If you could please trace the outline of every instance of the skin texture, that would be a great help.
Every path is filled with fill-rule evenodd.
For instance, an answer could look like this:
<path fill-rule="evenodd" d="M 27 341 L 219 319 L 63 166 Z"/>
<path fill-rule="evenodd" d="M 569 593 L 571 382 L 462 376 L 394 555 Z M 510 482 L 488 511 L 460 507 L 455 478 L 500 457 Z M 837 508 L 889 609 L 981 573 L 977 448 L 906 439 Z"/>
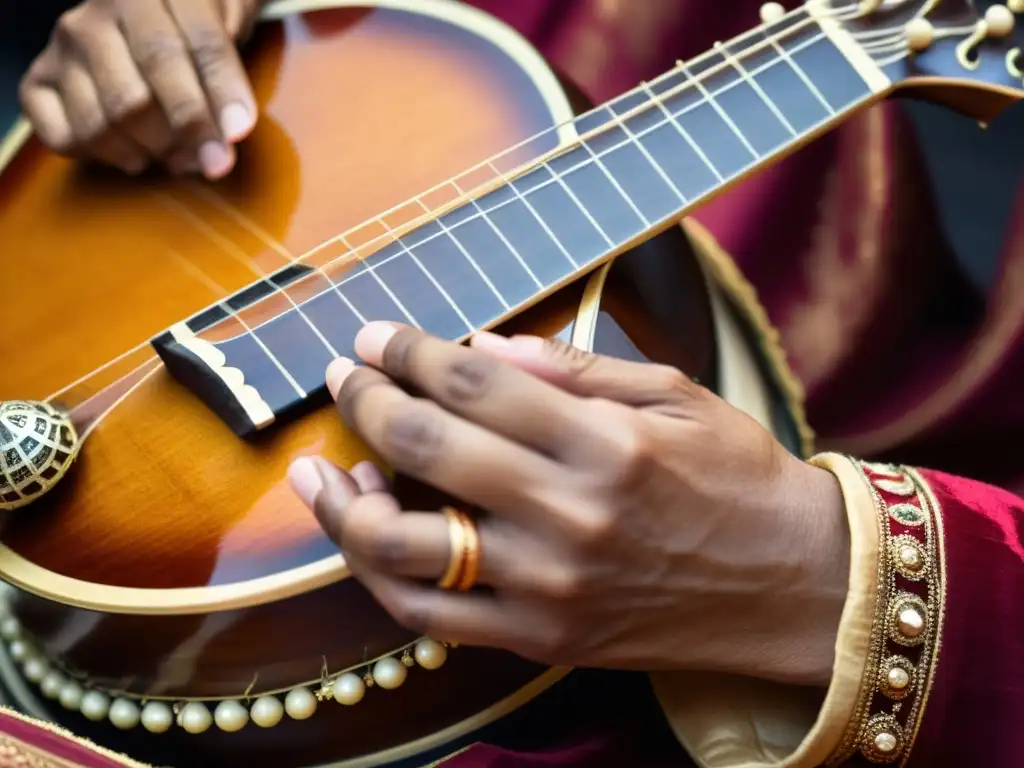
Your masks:
<path fill-rule="evenodd" d="M 47 47 L 33 63 L 19 87 L 23 111 L 46 146 L 60 154 L 100 161 L 135 175 L 158 161 L 176 173 L 200 171 L 211 180 L 229 174 L 235 163 L 234 145 L 250 134 L 257 118 L 255 101 L 236 46 L 249 30 L 264 0 L 86 0 L 61 16 Z"/>
<path fill-rule="evenodd" d="M 293 487 L 344 551 L 355 574 L 399 623 L 415 631 L 466 644 L 500 647 L 541 663 L 645 670 L 709 669 L 819 686 L 830 680 L 834 642 L 846 593 L 848 536 L 841 494 L 834 477 L 791 456 L 756 422 L 672 368 L 596 356 L 538 338 L 477 335 L 469 348 L 435 339 L 411 328 L 375 323 L 362 330 L 355 347 L 365 366 L 340 358 L 328 369 L 328 382 L 342 417 L 396 470 L 488 511 L 477 519 L 482 551 L 479 584 L 490 589 L 459 593 L 435 587 L 449 560 L 448 524 L 438 511 L 402 510 L 379 470 L 366 463 L 347 473 L 319 458 L 299 459 L 289 472 Z"/>

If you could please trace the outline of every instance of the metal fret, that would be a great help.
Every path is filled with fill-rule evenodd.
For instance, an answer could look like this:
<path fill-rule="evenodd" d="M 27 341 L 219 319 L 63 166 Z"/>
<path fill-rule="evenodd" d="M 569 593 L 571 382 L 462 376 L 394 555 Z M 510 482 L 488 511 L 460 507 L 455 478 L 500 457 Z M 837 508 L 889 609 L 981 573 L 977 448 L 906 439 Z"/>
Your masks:
<path fill-rule="evenodd" d="M 604 108 L 612 115 L 615 122 L 627 135 L 651 166 L 665 182 L 678 198 L 680 203 L 687 203 L 687 198 L 680 190 L 653 156 L 640 139 L 632 131 L 616 110 L 610 107 Z"/>
<path fill-rule="evenodd" d="M 384 283 L 376 273 L 374 269 L 367 267 L 366 270 L 379 285 L 382 290 L 387 294 L 399 309 L 409 323 L 417 328 L 421 328 L 420 324 L 391 291 L 389 287 Z M 351 254 L 357 252 L 344 236 L 340 239 Z"/>
<path fill-rule="evenodd" d="M 489 289 L 500 302 L 505 309 L 511 308 L 502 294 L 496 287 L 480 266 L 460 241 L 455 238 L 445 224 L 442 217 L 434 219 L 447 236 L 447 237 L 456 247 L 461 254 L 477 273 L 485 283 Z M 430 215 L 432 211 L 418 196 L 416 200 L 423 209 L 426 214 Z"/>
<path fill-rule="evenodd" d="M 652 91 L 647 83 L 643 82 L 640 87 L 648 94 L 653 102 L 667 118 L 667 124 L 671 125 L 683 138 L 720 182 L 724 182 L 725 178 L 704 152 L 702 148 L 693 139 L 686 130 L 675 118 L 661 99 Z"/>
<path fill-rule="evenodd" d="M 686 75 L 689 81 L 694 84 L 703 97 L 706 103 L 711 106 L 729 127 L 755 160 L 759 159 L 760 155 L 754 148 L 748 139 L 714 97 L 707 89 L 700 78 L 695 79 L 690 73 L 684 62 L 680 61 L 676 65 Z"/>
<path fill-rule="evenodd" d="M 396 236 L 393 230 L 385 224 L 389 233 L 395 238 L 395 241 L 427 278 L 430 282 L 444 298 L 466 326 L 466 330 L 470 332 L 475 330 L 469 319 L 465 316 L 460 308 L 452 299 L 446 290 L 440 284 L 431 273 L 416 256 L 405 244 L 400 236 Z"/>
<path fill-rule="evenodd" d="M 505 181 L 508 188 L 512 189 L 516 196 L 525 206 L 531 213 L 565 257 L 574 268 L 578 268 L 579 266 L 572 256 L 552 231 L 544 220 L 530 203 L 520 193 L 515 184 L 492 163 L 489 163 L 490 168 Z"/>
<path fill-rule="evenodd" d="M 740 59 L 731 55 L 726 47 L 718 41 L 715 45 L 715 49 L 721 53 L 726 61 L 739 73 L 741 77 L 758 95 L 765 104 L 786 128 L 792 136 L 796 136 L 797 132 L 787 119 L 759 85 L 756 79 L 749 75 Z"/>

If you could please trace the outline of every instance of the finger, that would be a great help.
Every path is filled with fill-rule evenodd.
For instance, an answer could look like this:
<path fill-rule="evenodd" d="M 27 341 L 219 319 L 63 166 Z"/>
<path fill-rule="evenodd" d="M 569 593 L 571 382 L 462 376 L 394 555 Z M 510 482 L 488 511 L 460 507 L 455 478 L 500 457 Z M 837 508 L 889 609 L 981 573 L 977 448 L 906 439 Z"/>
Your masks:
<path fill-rule="evenodd" d="M 383 373 L 367 366 L 353 371 L 343 382 L 337 400 L 343 419 L 395 470 L 416 478 L 455 497 L 511 518 L 544 518 L 538 500 L 544 489 L 566 485 L 561 479 L 565 471 L 549 459 L 444 410 L 429 400 L 414 398 L 399 388 Z"/>
<path fill-rule="evenodd" d="M 123 28 L 126 41 L 139 70 L 160 106 L 169 125 L 176 147 L 183 151 L 194 152 L 193 156 L 205 175 L 213 180 L 229 173 L 235 162 L 234 149 L 224 141 L 191 57 L 189 45 L 162 0 L 137 0 L 123 5 Z"/>
<path fill-rule="evenodd" d="M 184 35 L 214 113 L 217 117 L 223 138 L 235 144 L 245 138 L 252 130 L 255 124 L 256 104 L 247 75 L 233 40 L 229 35 L 224 20 L 212 2 L 196 2 L 192 0 L 170 0 L 169 5 L 173 16 Z"/>
<path fill-rule="evenodd" d="M 58 91 L 49 85 L 33 82 L 26 79 L 20 89 L 20 99 L 23 112 L 35 131 L 41 142 L 51 150 L 60 154 L 69 154 L 75 146 L 74 132 L 72 129 Z"/>
<path fill-rule="evenodd" d="M 678 404 L 701 396 L 706 391 L 676 368 L 658 364 L 631 361 L 590 353 L 556 340 L 529 336 L 519 336 L 508 339 L 491 333 L 477 333 L 471 339 L 472 348 L 512 364 L 565 390 L 580 396 L 602 398 L 637 407 L 649 407 Z"/>
<path fill-rule="evenodd" d="M 443 407 L 478 425 L 545 454 L 570 462 L 580 455 L 581 448 L 620 439 L 616 424 L 592 419 L 589 408 L 574 395 L 522 370 L 476 350 L 432 337 L 412 328 L 399 328 L 389 323 L 370 323 L 356 337 L 356 349 L 362 358 L 395 379 L 412 385 Z"/>
<path fill-rule="evenodd" d="M 544 622 L 527 604 L 481 593 L 463 593 L 447 592 L 356 566 L 356 576 L 388 613 L 402 626 L 419 634 L 462 645 L 501 648 L 527 658 L 537 658 L 541 653 Z"/>
<path fill-rule="evenodd" d="M 96 86 L 84 65 L 73 59 L 66 66 L 60 80 L 60 95 L 77 145 L 84 148 L 89 155 L 109 165 L 117 167 L 130 174 L 140 173 L 148 164 L 148 158 L 142 149 L 126 138 L 117 133 L 110 125 L 103 110 Z"/>
<path fill-rule="evenodd" d="M 114 24 L 103 24 L 96 27 L 92 34 L 76 42 L 76 46 L 85 61 L 96 88 L 107 120 L 127 137 L 146 150 L 152 158 L 163 157 L 171 147 L 173 137 L 169 123 L 154 100 L 153 94 L 138 68 L 123 34 Z"/>

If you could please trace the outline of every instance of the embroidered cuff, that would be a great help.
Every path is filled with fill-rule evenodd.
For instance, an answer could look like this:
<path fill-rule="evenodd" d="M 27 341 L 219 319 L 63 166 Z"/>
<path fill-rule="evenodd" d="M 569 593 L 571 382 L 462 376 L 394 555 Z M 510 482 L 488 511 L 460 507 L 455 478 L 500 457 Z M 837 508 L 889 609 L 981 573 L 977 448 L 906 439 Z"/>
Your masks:
<path fill-rule="evenodd" d="M 837 637 L 833 677 L 823 698 L 804 689 L 726 675 L 686 673 L 657 674 L 651 676 L 664 711 L 677 736 L 702 768 L 816 768 L 820 766 L 894 764 L 908 756 L 927 700 L 941 629 L 944 590 L 939 509 L 921 478 L 913 470 L 862 463 L 834 454 L 821 454 L 810 461 L 835 475 L 842 487 L 851 533 L 851 567 L 849 590 Z"/>
<path fill-rule="evenodd" d="M 838 748 L 827 764 L 838 765 L 849 759 L 855 764 L 894 764 L 909 755 L 923 715 L 938 656 L 944 610 L 945 582 L 940 511 L 924 480 L 913 469 L 855 461 L 858 472 L 870 489 L 879 535 L 879 560 L 877 570 L 877 595 L 873 613 L 870 648 L 863 669 L 862 683 L 854 714 Z"/>

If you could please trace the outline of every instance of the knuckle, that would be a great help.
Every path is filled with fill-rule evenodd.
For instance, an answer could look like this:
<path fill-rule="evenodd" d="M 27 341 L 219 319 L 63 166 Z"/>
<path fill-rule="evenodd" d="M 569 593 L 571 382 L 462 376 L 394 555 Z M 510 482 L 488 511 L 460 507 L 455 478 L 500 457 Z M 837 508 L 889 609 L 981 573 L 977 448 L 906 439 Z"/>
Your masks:
<path fill-rule="evenodd" d="M 430 612 L 422 602 L 411 598 L 399 598 L 394 600 L 388 609 L 392 617 L 399 625 L 408 630 L 426 635 L 431 633 L 432 620 Z"/>
<path fill-rule="evenodd" d="M 61 14 L 58 18 L 53 30 L 57 36 L 68 41 L 78 40 L 88 34 L 90 16 L 87 5 L 80 5 Z"/>
<path fill-rule="evenodd" d="M 480 399 L 489 391 L 500 366 L 497 360 L 480 355 L 471 353 L 459 356 L 444 368 L 442 385 L 444 392 L 451 400 L 468 402 Z"/>
<path fill-rule="evenodd" d="M 578 549 L 587 552 L 600 549 L 617 538 L 619 531 L 618 521 L 615 515 L 603 510 L 591 508 L 587 513 L 576 516 L 573 522 L 573 536 Z M 562 586 L 570 588 L 582 586 L 577 579 L 576 583 L 568 582 Z"/>
<path fill-rule="evenodd" d="M 396 333 L 387 343 L 383 351 L 383 365 L 384 369 L 396 376 L 405 377 L 410 369 L 411 362 L 415 348 L 423 338 L 420 332 L 411 328 L 404 328 Z"/>
<path fill-rule="evenodd" d="M 632 491 L 645 484 L 656 464 L 657 451 L 646 430 L 634 423 L 627 420 L 617 432 L 607 456 L 607 465 L 603 467 L 608 483 L 619 492 Z"/>
<path fill-rule="evenodd" d="M 187 35 L 193 59 L 200 71 L 206 74 L 215 74 L 226 65 L 233 51 L 233 46 L 223 29 L 215 27 L 201 27 L 189 31 Z"/>
<path fill-rule="evenodd" d="M 405 402 L 384 420 L 382 439 L 386 449 L 395 458 L 401 460 L 406 469 L 423 471 L 428 468 L 443 451 L 444 432 L 439 408 L 431 402 L 414 400 Z"/>
<path fill-rule="evenodd" d="M 365 537 L 365 542 L 363 548 L 364 556 L 372 567 L 378 570 L 392 572 L 398 570 L 408 559 L 409 549 L 404 538 L 393 531 L 377 529 L 375 532 Z"/>
<path fill-rule="evenodd" d="M 594 363 L 598 358 L 594 355 L 573 345 L 562 342 L 556 339 L 546 339 L 545 344 L 548 357 L 557 362 L 570 373 L 578 375 L 585 373 Z"/>
<path fill-rule="evenodd" d="M 160 35 L 142 38 L 136 43 L 135 57 L 136 63 L 144 73 L 150 74 L 155 73 L 177 64 L 186 56 L 183 40 L 173 35 Z"/>
<path fill-rule="evenodd" d="M 550 570 L 543 578 L 542 591 L 547 597 L 557 601 L 566 602 L 579 598 L 583 592 L 583 579 L 579 570 L 574 567 L 563 567 Z"/>
<path fill-rule="evenodd" d="M 113 122 L 120 123 L 144 111 L 151 103 L 150 93 L 142 88 L 131 89 L 127 88 L 115 88 L 104 94 L 107 112 Z"/>
<path fill-rule="evenodd" d="M 665 365 L 656 365 L 651 373 L 654 379 L 663 391 L 690 396 L 694 396 L 698 388 L 690 377 L 677 368 Z"/>

